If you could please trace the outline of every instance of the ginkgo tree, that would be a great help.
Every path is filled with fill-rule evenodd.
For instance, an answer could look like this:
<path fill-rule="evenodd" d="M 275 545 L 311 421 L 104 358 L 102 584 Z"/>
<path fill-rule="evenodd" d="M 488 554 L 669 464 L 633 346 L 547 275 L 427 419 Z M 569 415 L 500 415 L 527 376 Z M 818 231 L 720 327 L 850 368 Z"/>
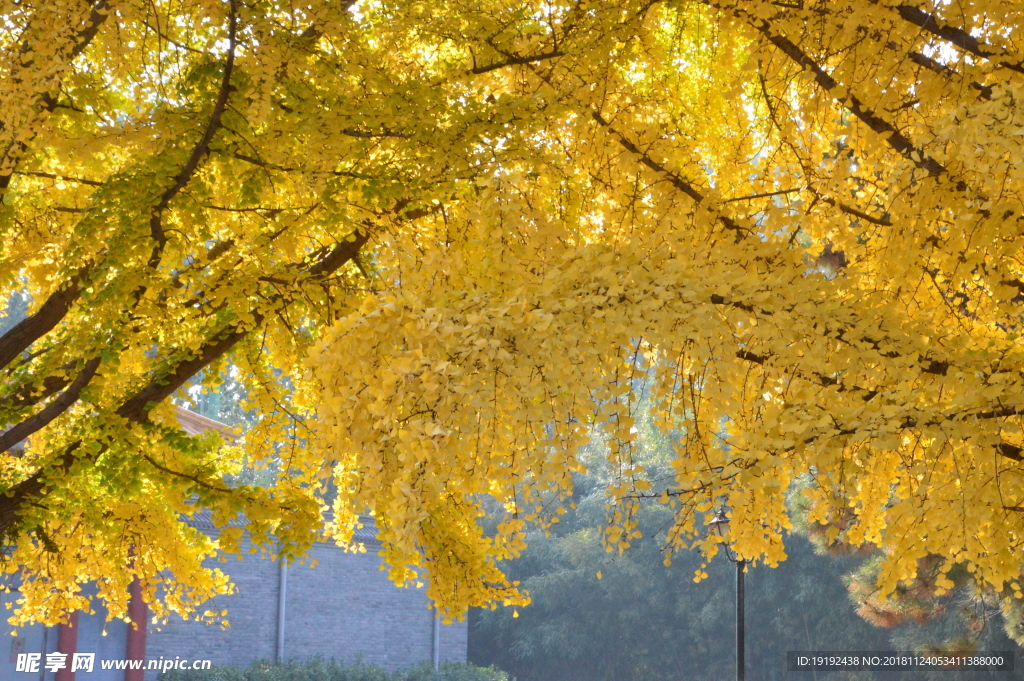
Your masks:
<path fill-rule="evenodd" d="M 470 606 L 527 602 L 499 565 L 522 548 L 525 523 L 557 520 L 583 445 L 597 437 L 608 444 L 608 550 L 624 550 L 637 535 L 637 504 L 659 500 L 676 510 L 665 554 L 696 547 L 710 560 L 722 544 L 703 527 L 709 511 L 724 505 L 732 518 L 729 542 L 742 559 L 773 564 L 785 558 L 786 491 L 804 475 L 810 518 L 847 543 L 881 546 L 880 593 L 914 580 L 920 559 L 940 565 L 935 590 L 952 586 L 942 570 L 963 570 L 1011 604 L 1022 596 L 1022 306 L 1024 40 L 1015 3 L 1003 1 L 558 1 L 92 0 L 0 2 L 0 288 L 8 299 L 30 297 L 28 313 L 1 336 L 0 526 L 8 549 L 4 570 L 22 575 L 19 617 L 55 621 L 90 602 L 81 585 L 92 581 L 112 614 L 124 612 L 129 582 L 138 577 L 156 615 L 192 613 L 208 597 L 232 587 L 204 558 L 238 550 L 239 533 L 226 528 L 215 541 L 191 530 L 186 517 L 200 505 L 221 522 L 242 513 L 254 542 L 296 557 L 324 532 L 347 544 L 362 512 L 374 515 L 393 579 L 429 578 L 429 594 L 450 617 Z M 172 399 L 198 374 L 211 391 L 230 364 L 259 420 L 233 447 L 177 430 Z M 671 479 L 651 479 L 633 456 L 642 391 L 659 428 L 678 433 Z M 278 471 L 271 485 L 227 483 L 243 464 Z M 507 509 L 496 536 L 486 536 L 479 522 L 487 498 Z"/>

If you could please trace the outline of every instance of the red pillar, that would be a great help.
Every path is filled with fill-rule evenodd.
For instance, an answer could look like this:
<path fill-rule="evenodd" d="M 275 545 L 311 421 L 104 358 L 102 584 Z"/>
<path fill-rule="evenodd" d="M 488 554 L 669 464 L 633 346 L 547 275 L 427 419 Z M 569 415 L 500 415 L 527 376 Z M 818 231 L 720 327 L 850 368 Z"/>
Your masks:
<path fill-rule="evenodd" d="M 78 630 L 79 612 L 76 611 L 70 615 L 68 622 L 59 624 L 58 635 L 58 651 L 66 655 L 66 666 L 56 672 L 55 681 L 74 681 L 75 677 L 75 673 L 71 671 L 73 657 L 77 650 L 77 638 Z"/>
<path fill-rule="evenodd" d="M 133 660 L 145 660 L 146 654 L 146 640 L 148 617 L 148 607 L 142 597 L 142 590 L 140 581 L 136 576 L 129 588 L 130 598 L 128 612 L 131 622 L 128 628 L 126 644 L 126 659 Z M 123 681 L 144 681 L 145 669 L 126 669 Z"/>

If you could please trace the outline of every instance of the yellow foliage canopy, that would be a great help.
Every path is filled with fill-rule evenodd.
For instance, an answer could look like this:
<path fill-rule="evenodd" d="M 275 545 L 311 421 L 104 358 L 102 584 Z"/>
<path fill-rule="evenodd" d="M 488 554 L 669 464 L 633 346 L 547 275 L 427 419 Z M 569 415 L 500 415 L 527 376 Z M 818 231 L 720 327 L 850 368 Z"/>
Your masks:
<path fill-rule="evenodd" d="M 914 577 L 920 557 L 936 554 L 1012 600 L 1021 580 L 1024 375 L 1022 365 L 1024 61 L 1017 2 L 957 0 L 944 4 L 884 0 L 604 2 L 382 1 L 281 3 L 268 0 L 81 0 L 65 4 L 8 0 L 1 3 L 0 166 L 0 286 L 7 298 L 30 294 L 29 316 L 1 336 L 0 442 L 0 526 L 25 581 L 21 616 L 56 620 L 68 608 L 88 607 L 79 584 L 95 580 L 113 613 L 123 612 L 128 582 L 138 575 L 158 614 L 182 612 L 230 586 L 200 562 L 219 547 L 181 521 L 198 503 L 223 520 L 244 512 L 251 536 L 300 555 L 323 525 L 325 480 L 338 489 L 329 533 L 347 543 L 362 511 L 375 515 L 394 579 L 430 576 L 430 596 L 453 617 L 471 606 L 526 601 L 495 562 L 521 550 L 525 521 L 551 519 L 581 465 L 576 450 L 596 436 L 609 444 L 609 550 L 623 550 L 635 536 L 636 504 L 655 497 L 677 509 L 668 551 L 698 546 L 710 559 L 721 545 L 706 538 L 704 517 L 722 503 L 732 512 L 732 546 L 743 558 L 773 564 L 785 558 L 786 490 L 804 478 L 814 521 L 831 523 L 845 542 L 883 546 L 882 591 Z M 260 421 L 234 449 L 178 432 L 169 399 L 200 371 L 211 389 L 228 361 L 241 373 Z M 662 429 L 679 431 L 671 480 L 651 480 L 634 456 L 641 386 Z M 271 485 L 228 485 L 224 477 L 244 464 L 280 470 Z M 478 524 L 487 497 L 508 509 L 495 538 Z"/>

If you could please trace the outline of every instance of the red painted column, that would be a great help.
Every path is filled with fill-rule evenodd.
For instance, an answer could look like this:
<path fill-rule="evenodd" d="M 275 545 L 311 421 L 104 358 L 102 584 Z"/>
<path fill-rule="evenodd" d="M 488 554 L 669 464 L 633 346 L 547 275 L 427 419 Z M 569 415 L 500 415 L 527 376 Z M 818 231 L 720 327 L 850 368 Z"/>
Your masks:
<path fill-rule="evenodd" d="M 70 615 L 68 622 L 59 624 L 58 635 L 58 652 L 66 655 L 65 659 L 66 663 L 64 668 L 57 671 L 55 681 L 74 681 L 75 677 L 75 673 L 71 671 L 74 654 L 77 652 L 77 640 L 79 616 L 79 612 L 76 611 Z"/>
<path fill-rule="evenodd" d="M 129 588 L 130 598 L 128 612 L 131 622 L 128 627 L 126 643 L 126 659 L 133 660 L 145 660 L 146 654 L 146 640 L 148 617 L 148 607 L 142 597 L 142 590 L 140 581 L 136 576 Z M 144 681 L 145 669 L 125 669 L 124 681 Z"/>

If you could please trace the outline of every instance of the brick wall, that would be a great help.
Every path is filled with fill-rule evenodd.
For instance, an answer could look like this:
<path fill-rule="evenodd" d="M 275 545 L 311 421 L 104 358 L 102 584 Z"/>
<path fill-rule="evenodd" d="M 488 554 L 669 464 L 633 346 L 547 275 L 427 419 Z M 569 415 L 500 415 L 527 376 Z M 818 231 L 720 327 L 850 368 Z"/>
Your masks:
<path fill-rule="evenodd" d="M 466 663 L 468 655 L 468 622 L 465 620 L 448 625 L 441 624 L 440 631 L 440 658 L 442 662 L 449 660 L 455 662 Z"/>
<path fill-rule="evenodd" d="M 213 598 L 204 605 L 204 609 L 218 611 L 228 609 L 227 619 L 231 626 L 225 629 L 193 621 L 186 621 L 174 616 L 163 626 L 150 624 L 147 639 L 147 659 L 162 657 L 170 659 L 179 656 L 184 659 L 211 659 L 214 665 L 248 664 L 260 660 L 274 660 L 276 637 L 278 578 L 278 564 L 250 554 L 240 561 L 230 560 L 226 563 L 216 563 L 217 567 L 231 576 L 237 592 L 230 596 Z M 243 551 L 248 551 L 249 546 L 243 542 Z"/>
<path fill-rule="evenodd" d="M 284 648 L 284 660 L 302 660 L 316 655 L 348 663 L 358 660 L 393 669 L 432 659 L 433 615 L 423 589 L 396 587 L 381 569 L 377 543 L 363 539 L 367 549 L 365 554 L 348 553 L 333 544 L 317 544 L 309 554 L 318 565 L 291 565 L 287 570 Z M 151 625 L 147 646 L 147 658 L 211 659 L 215 665 L 246 665 L 259 660 L 274 660 L 277 653 L 277 631 L 280 564 L 248 553 L 243 560 L 217 564 L 235 583 L 238 593 L 209 602 L 209 610 L 228 609 L 229 629 L 175 619 L 158 629 Z M 441 626 L 440 659 L 466 662 L 467 626 L 465 622 Z M 155 678 L 155 672 L 147 672 L 147 680 Z"/>

